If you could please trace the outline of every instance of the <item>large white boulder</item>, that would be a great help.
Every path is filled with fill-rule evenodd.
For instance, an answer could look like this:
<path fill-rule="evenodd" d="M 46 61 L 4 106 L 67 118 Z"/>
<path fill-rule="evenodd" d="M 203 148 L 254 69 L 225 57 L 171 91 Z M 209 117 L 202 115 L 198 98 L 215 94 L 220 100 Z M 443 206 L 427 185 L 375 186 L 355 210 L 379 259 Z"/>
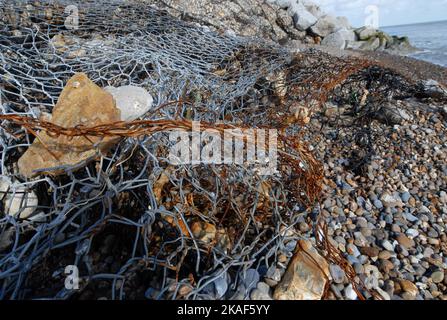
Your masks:
<path fill-rule="evenodd" d="M 330 34 L 335 32 L 345 27 L 343 25 L 340 21 L 340 20 L 333 16 L 329 15 L 325 15 L 318 20 L 316 24 L 311 27 L 311 31 L 315 34 L 324 38 Z"/>
<path fill-rule="evenodd" d="M 340 16 L 336 18 L 341 27 L 348 29 L 352 29 L 352 27 L 347 17 L 341 16 Z"/>
<path fill-rule="evenodd" d="M 309 1 L 305 1 L 304 4 L 307 10 L 314 16 L 318 19 L 324 16 L 325 14 L 319 6 Z"/>
<path fill-rule="evenodd" d="M 286 9 L 291 6 L 292 3 L 296 3 L 296 0 L 267 0 L 268 3 L 275 4 L 279 6 L 280 8 L 285 9 Z"/>
<path fill-rule="evenodd" d="M 363 41 L 363 45 L 359 48 L 362 50 L 367 51 L 374 51 L 378 50 L 381 46 L 380 39 L 378 38 L 372 38 L 366 41 Z"/>
<path fill-rule="evenodd" d="M 346 48 L 348 42 L 356 41 L 355 40 L 356 37 L 355 34 L 352 30 L 345 29 L 341 29 L 327 36 L 322 40 L 321 45 L 338 48 L 342 50 Z"/>
<path fill-rule="evenodd" d="M 293 5 L 289 7 L 288 12 L 291 17 L 292 15 L 295 26 L 295 28 L 301 31 L 305 31 L 306 30 L 316 23 L 318 19 L 307 10 L 305 6 L 301 3 L 294 3 Z"/>
<path fill-rule="evenodd" d="M 365 43 L 364 41 L 348 41 L 346 45 L 345 49 L 360 50 Z"/>
<path fill-rule="evenodd" d="M 375 36 L 379 32 L 375 29 L 370 27 L 364 27 L 360 28 L 355 30 L 355 31 L 359 39 L 360 40 L 365 41 L 363 40 L 367 40 Z"/>

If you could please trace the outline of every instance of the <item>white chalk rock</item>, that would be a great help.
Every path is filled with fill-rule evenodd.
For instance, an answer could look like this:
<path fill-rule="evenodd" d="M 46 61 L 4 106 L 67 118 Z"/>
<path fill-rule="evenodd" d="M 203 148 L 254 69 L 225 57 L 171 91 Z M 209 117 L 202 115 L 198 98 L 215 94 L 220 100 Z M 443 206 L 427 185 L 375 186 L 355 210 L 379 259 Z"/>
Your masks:
<path fill-rule="evenodd" d="M 325 15 L 324 11 L 317 5 L 312 2 L 308 1 L 305 1 L 303 2 L 306 8 L 312 15 L 318 19 Z"/>
<path fill-rule="evenodd" d="M 9 178 L 4 176 L 0 176 L 0 193 L 3 199 L 3 205 L 5 213 L 6 214 L 22 219 L 27 219 L 33 214 L 36 209 L 38 205 L 38 199 L 36 194 L 31 190 L 29 190 L 25 187 L 12 182 Z"/>
<path fill-rule="evenodd" d="M 324 38 L 325 37 L 332 33 L 344 28 L 345 21 L 341 20 L 336 17 L 329 15 L 325 15 L 318 20 L 318 22 L 311 27 L 311 31 L 315 34 Z"/>
<path fill-rule="evenodd" d="M 121 120 L 126 121 L 132 121 L 138 119 L 151 109 L 153 102 L 153 98 L 144 88 L 135 86 L 123 86 L 115 88 L 115 87 L 108 86 L 103 89 L 110 93 L 113 97 L 116 103 L 117 108 L 121 110 Z"/>
<path fill-rule="evenodd" d="M 11 179 L 5 176 L 0 176 L 0 194 L 2 199 L 4 195 L 7 192 L 10 187 L 11 183 L 12 185 Z"/>
<path fill-rule="evenodd" d="M 318 19 L 314 16 L 307 10 L 303 4 L 299 3 L 293 3 L 295 4 L 288 8 L 289 15 L 293 18 L 294 24 L 296 29 L 300 31 L 304 31 L 316 23 Z"/>
<path fill-rule="evenodd" d="M 281 9 L 286 9 L 291 6 L 291 4 L 294 2 L 290 0 L 267 0 L 268 3 L 274 4 L 278 5 Z"/>
<path fill-rule="evenodd" d="M 348 43 L 355 41 L 355 34 L 352 30 L 342 29 L 336 32 L 329 35 L 324 38 L 321 43 L 323 45 L 331 47 L 335 47 L 341 49 L 345 49 Z"/>

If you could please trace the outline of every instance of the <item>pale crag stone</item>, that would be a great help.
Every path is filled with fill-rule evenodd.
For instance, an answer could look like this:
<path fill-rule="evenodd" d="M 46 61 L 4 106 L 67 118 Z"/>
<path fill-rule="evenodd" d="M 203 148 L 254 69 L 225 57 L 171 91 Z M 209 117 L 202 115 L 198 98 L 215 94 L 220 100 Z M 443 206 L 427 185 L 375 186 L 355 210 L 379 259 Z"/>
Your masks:
<path fill-rule="evenodd" d="M 121 121 L 130 121 L 138 119 L 151 109 L 153 102 L 153 98 L 144 88 L 135 86 L 123 86 L 115 88 L 115 87 L 108 86 L 103 89 L 110 93 L 113 97 L 116 103 L 116 107 L 121 110 Z"/>
<path fill-rule="evenodd" d="M 3 202 L 4 213 L 17 218 L 21 219 L 25 219 L 30 218 L 36 209 L 38 204 L 38 200 L 37 196 L 33 190 L 27 190 L 27 188 L 11 181 L 12 180 L 5 176 L 0 176 L 0 192 Z"/>
<path fill-rule="evenodd" d="M 376 29 L 368 27 L 361 27 L 363 28 L 356 29 L 355 32 L 358 36 L 360 41 L 361 40 L 364 41 L 376 35 L 378 32 Z"/>
<path fill-rule="evenodd" d="M 49 121 L 55 124 L 66 128 L 80 125 L 91 126 L 120 121 L 120 110 L 116 108 L 113 96 L 96 85 L 83 73 L 78 73 L 69 80 L 62 92 L 56 105 L 53 110 L 52 117 Z M 93 159 L 98 156 L 99 152 L 107 151 L 112 145 L 116 143 L 118 138 L 114 137 L 101 138 L 97 137 L 69 137 L 65 136 L 51 137 L 44 132 L 40 132 L 34 142 L 19 160 L 18 165 L 20 174 L 26 177 L 30 177 L 40 174 L 36 170 L 62 166 L 68 166 L 72 167 Z M 54 175 L 62 174 L 62 170 L 47 171 L 43 172 Z"/>
<path fill-rule="evenodd" d="M 287 10 L 289 10 L 289 14 L 293 17 L 294 24 L 297 29 L 301 31 L 305 31 L 306 30 L 310 27 L 317 23 L 318 19 L 307 10 L 304 5 L 300 4 L 301 3 L 296 3 Z"/>
<path fill-rule="evenodd" d="M 341 29 L 345 27 L 344 26 L 337 18 L 330 15 L 326 15 L 319 19 L 317 23 L 310 28 L 313 33 L 319 36 L 324 37 Z"/>
<path fill-rule="evenodd" d="M 278 286 L 276 288 L 273 296 L 275 300 L 321 300 L 322 296 L 323 296 L 327 277 L 330 277 L 329 266 L 325 259 L 319 254 L 309 241 L 305 240 L 300 240 L 299 243 L 304 250 L 299 250 L 295 255 L 289 265 L 287 270 Z M 314 261 L 318 262 L 317 266 Z"/>
<path fill-rule="evenodd" d="M 323 45 L 344 49 L 346 48 L 348 42 L 356 40 L 355 39 L 355 35 L 353 31 L 345 29 L 341 29 L 336 32 L 329 35 L 322 40 L 321 44 Z"/>

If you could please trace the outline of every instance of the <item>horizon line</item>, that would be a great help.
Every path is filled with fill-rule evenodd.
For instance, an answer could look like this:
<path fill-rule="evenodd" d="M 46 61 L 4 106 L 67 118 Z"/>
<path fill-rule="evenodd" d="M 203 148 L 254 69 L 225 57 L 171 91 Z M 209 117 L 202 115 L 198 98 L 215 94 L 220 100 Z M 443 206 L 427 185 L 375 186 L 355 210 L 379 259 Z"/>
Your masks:
<path fill-rule="evenodd" d="M 407 26 L 423 24 L 433 23 L 446 22 L 447 22 L 447 20 L 443 19 L 445 20 L 436 20 L 430 21 L 418 22 L 408 23 L 393 25 L 380 26 L 380 28 L 392 27 Z"/>

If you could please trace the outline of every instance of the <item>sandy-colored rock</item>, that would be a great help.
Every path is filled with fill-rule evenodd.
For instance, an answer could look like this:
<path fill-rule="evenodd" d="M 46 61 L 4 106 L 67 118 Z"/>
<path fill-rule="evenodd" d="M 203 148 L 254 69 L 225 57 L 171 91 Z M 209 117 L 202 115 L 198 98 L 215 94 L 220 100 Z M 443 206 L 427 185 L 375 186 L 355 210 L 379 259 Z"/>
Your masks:
<path fill-rule="evenodd" d="M 45 173 L 55 175 L 62 174 L 64 170 L 39 170 L 62 166 L 76 166 L 95 158 L 99 151 L 106 151 L 116 142 L 118 138 L 106 138 L 102 139 L 97 137 L 75 137 L 71 139 L 65 136 L 51 137 L 44 132 L 40 132 L 34 142 L 18 162 L 20 174 L 26 177 L 30 177 L 40 173 Z M 96 85 L 83 73 L 77 73 L 67 83 L 59 98 L 58 102 L 54 108 L 50 122 L 63 127 L 73 127 L 78 125 L 91 126 L 112 122 L 120 121 L 120 111 L 116 108 L 113 96 Z M 96 149 L 93 144 L 97 145 Z"/>
<path fill-rule="evenodd" d="M 399 281 L 399 283 L 403 291 L 408 293 L 409 294 L 414 297 L 419 293 L 419 291 L 415 284 L 407 280 L 403 280 L 403 279 Z"/>
<path fill-rule="evenodd" d="M 299 243 L 300 248 L 295 255 L 289 265 L 287 270 L 278 286 L 276 288 L 273 296 L 275 300 L 321 300 L 323 295 L 327 279 L 330 275 L 329 266 L 325 259 L 319 254 L 309 241 L 304 240 L 300 240 Z"/>
<path fill-rule="evenodd" d="M 360 250 L 361 253 L 369 257 L 378 257 L 379 253 L 380 252 L 378 248 L 374 247 L 361 247 Z"/>
<path fill-rule="evenodd" d="M 215 226 L 212 224 L 206 222 L 200 221 L 198 221 L 193 223 L 191 230 L 195 238 L 204 242 L 205 243 L 210 243 L 215 240 L 217 231 Z"/>
<path fill-rule="evenodd" d="M 415 241 L 409 238 L 404 234 L 400 233 L 396 238 L 396 239 L 399 243 L 401 245 L 407 249 L 411 248 L 415 246 Z"/>

